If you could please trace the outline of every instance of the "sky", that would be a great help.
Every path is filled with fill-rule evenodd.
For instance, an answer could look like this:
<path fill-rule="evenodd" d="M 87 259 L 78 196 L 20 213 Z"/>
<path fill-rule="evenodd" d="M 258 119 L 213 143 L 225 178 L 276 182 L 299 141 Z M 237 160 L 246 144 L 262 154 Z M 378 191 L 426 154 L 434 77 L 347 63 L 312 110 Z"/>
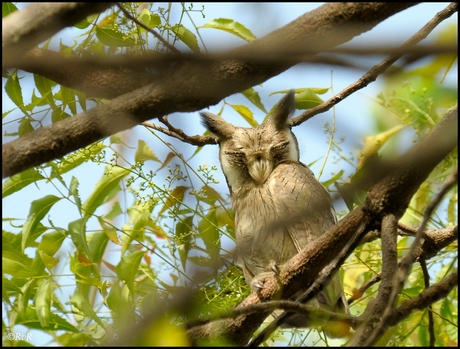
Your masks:
<path fill-rule="evenodd" d="M 321 5 L 317 3 L 193 3 L 193 10 L 201 10 L 204 5 L 205 19 L 200 11 L 189 13 L 198 28 L 211 19 L 228 18 L 238 21 L 259 38 L 292 21 L 302 14 Z M 267 111 L 281 98 L 282 94 L 268 95 L 272 92 L 304 87 L 330 87 L 332 83 L 334 93 L 339 92 L 364 74 L 366 70 L 354 70 L 317 64 L 296 66 L 254 88 L 259 93 Z M 363 146 L 364 138 L 373 126 L 373 120 L 368 116 L 369 111 L 378 107 L 374 101 L 383 86 L 379 78 L 375 83 L 346 99 L 335 108 L 337 137 L 345 136 L 344 153 L 355 152 Z M 448 3 L 423 3 L 393 16 L 370 31 L 353 39 L 348 45 L 367 47 L 371 42 L 373 47 L 402 44 L 431 19 L 435 13 L 445 8 Z M 298 138 L 302 162 L 309 164 L 319 159 L 310 169 L 318 176 L 328 146 L 324 132 L 324 122 L 332 123 L 332 110 L 317 116 L 293 130 Z M 60 195 L 57 189 L 62 185 L 42 182 L 29 186 L 3 200 L 2 217 L 26 219 L 32 201 L 49 194 Z M 79 179 L 79 192 L 84 202 L 104 172 L 104 167 L 88 163 L 62 176 L 68 184 L 73 175 Z M 199 31 L 209 51 L 220 49 L 231 49 L 245 44 L 245 41 L 228 33 L 203 27 Z M 139 139 L 146 140 L 159 159 L 165 159 L 170 150 L 148 132 L 139 126 L 122 133 L 128 146 L 136 147 Z M 200 165 L 217 165 L 219 169 L 214 175 L 220 183 L 214 187 L 220 193 L 228 193 L 224 177 L 220 170 L 217 146 L 206 146 L 189 164 L 196 169 Z M 202 134 L 204 130 L 196 113 L 172 113 L 168 118 L 174 126 L 181 128 L 189 135 Z M 49 213 L 54 225 L 67 228 L 68 222 L 79 218 L 78 212 L 72 203 L 62 200 Z M 84 32 L 73 28 L 68 28 L 55 35 L 51 47 L 59 44 L 59 38 L 66 45 L 72 46 L 77 36 Z M 262 122 L 265 113 L 252 106 L 240 93 L 224 99 L 228 104 L 243 104 L 249 106 L 257 122 Z M 330 155 L 321 180 L 326 180 L 343 167 L 349 175 L 354 169 L 344 163 L 334 164 Z M 188 159 L 197 149 L 167 136 L 161 137 L 173 145 Z M 226 105 L 223 116 L 229 121 L 239 126 L 248 127 L 247 123 L 234 111 Z M 20 72 L 23 96 L 30 96 L 34 81 L 28 73 Z M 428 38 L 428 42 L 445 26 L 457 22 L 457 16 L 453 16 L 438 27 Z M 170 22 L 177 21 L 181 12 L 180 3 L 173 3 Z M 15 107 L 3 91 L 2 106 L 3 113 Z M 372 57 L 363 61 L 367 69 L 381 61 L 384 57 Z M 455 65 L 445 84 L 457 84 L 457 69 Z M 51 338 L 37 334 L 32 342 L 37 345 L 44 344 Z M 154 162 L 145 162 L 146 169 L 155 171 L 161 164 Z M 20 117 L 20 111 L 15 111 L 8 115 L 3 122 Z M 217 114 L 222 107 L 222 103 L 209 107 L 209 111 Z M 21 231 L 11 227 L 9 222 L 3 222 L 3 229 L 14 232 Z M 167 168 L 157 172 L 159 182 L 167 175 Z M 344 204 L 338 200 L 335 204 L 337 212 L 344 209 Z M 189 19 L 185 18 L 183 22 L 186 27 L 192 27 Z M 6 126 L 3 133 L 11 127 L 18 127 L 13 123 Z M 2 136 L 2 142 L 8 142 L 12 138 Z M 123 225 L 120 215 L 117 225 Z M 171 167 L 180 161 L 173 160 Z M 48 215 L 43 222 L 47 225 Z M 2 79 L 3 87 L 7 79 Z M 166 3 L 158 6 L 168 7 Z M 407 131 L 408 138 L 413 136 Z M 18 3 L 18 7 L 27 5 Z M 331 97 L 329 93 L 323 99 Z M 294 116 L 300 115 L 298 110 Z"/>

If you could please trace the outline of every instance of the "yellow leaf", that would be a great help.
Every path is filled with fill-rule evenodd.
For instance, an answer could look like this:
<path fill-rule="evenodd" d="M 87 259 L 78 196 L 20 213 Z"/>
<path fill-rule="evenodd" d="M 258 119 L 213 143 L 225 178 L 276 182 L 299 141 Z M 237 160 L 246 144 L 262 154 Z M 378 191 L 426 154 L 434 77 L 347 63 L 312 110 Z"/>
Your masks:
<path fill-rule="evenodd" d="M 364 145 L 360 153 L 359 153 L 357 169 L 361 169 L 365 163 L 372 155 L 376 154 L 383 145 L 387 142 L 390 137 L 402 129 L 406 125 L 398 125 L 388 130 L 377 135 L 365 137 Z"/>
<path fill-rule="evenodd" d="M 179 203 L 183 200 L 185 193 L 185 191 L 190 187 L 182 186 L 177 186 L 171 193 L 167 199 L 164 206 L 162 208 L 160 212 L 160 214 L 170 207 L 174 206 L 175 204 L 179 202 Z"/>

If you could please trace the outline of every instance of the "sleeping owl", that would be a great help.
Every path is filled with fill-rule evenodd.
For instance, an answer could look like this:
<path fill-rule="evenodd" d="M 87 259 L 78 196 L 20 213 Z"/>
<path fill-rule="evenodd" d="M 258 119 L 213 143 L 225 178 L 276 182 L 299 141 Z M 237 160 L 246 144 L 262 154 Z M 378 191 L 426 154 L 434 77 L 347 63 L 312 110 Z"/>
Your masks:
<path fill-rule="evenodd" d="M 259 126 L 252 128 L 237 127 L 229 123 L 219 116 L 206 112 L 201 113 L 203 125 L 219 139 L 219 158 L 230 192 L 232 206 L 235 212 L 235 229 L 237 249 L 237 264 L 242 267 L 246 281 L 254 291 L 263 287 L 263 280 L 272 270 L 276 271 L 277 266 L 285 263 L 336 223 L 336 218 L 330 195 L 326 188 L 319 183 L 310 169 L 299 161 L 299 147 L 295 136 L 291 131 L 291 115 L 295 108 L 294 92 L 290 91 L 278 104 L 272 115 Z M 339 274 L 335 273 L 328 281 L 318 295 L 307 303 L 316 307 L 339 312 L 348 312 L 348 306 L 343 291 Z M 285 326 L 290 327 L 318 326 L 315 320 L 302 315 L 292 316 Z"/>

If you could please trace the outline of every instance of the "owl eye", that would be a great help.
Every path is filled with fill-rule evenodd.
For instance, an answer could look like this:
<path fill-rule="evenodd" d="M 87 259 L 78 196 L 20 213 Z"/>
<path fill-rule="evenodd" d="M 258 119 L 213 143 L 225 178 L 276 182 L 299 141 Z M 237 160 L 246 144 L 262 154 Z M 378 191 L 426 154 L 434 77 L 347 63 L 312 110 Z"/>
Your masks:
<path fill-rule="evenodd" d="M 225 154 L 233 159 L 234 162 L 241 163 L 245 162 L 246 156 L 244 152 L 234 151 L 225 151 Z"/>
<path fill-rule="evenodd" d="M 283 142 L 272 147 L 271 150 L 272 151 L 282 151 L 289 145 L 289 141 L 284 141 L 286 142 Z"/>

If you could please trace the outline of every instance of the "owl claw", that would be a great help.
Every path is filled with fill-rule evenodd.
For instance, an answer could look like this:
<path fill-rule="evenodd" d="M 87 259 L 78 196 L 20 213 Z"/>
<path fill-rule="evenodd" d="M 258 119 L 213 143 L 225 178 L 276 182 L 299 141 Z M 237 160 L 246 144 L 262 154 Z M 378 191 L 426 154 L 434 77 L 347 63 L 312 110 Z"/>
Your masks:
<path fill-rule="evenodd" d="M 265 284 L 268 280 L 273 279 L 277 275 L 272 272 L 266 272 L 258 275 L 251 281 L 251 289 L 255 292 L 257 292 L 265 288 Z"/>
<path fill-rule="evenodd" d="M 269 264 L 271 270 L 278 276 L 280 275 L 280 269 L 277 263 L 272 261 L 271 263 L 270 261 L 270 266 Z"/>
<path fill-rule="evenodd" d="M 252 284 L 253 286 L 257 288 L 262 289 L 264 288 L 263 283 L 262 285 L 259 281 L 255 280 Z"/>

